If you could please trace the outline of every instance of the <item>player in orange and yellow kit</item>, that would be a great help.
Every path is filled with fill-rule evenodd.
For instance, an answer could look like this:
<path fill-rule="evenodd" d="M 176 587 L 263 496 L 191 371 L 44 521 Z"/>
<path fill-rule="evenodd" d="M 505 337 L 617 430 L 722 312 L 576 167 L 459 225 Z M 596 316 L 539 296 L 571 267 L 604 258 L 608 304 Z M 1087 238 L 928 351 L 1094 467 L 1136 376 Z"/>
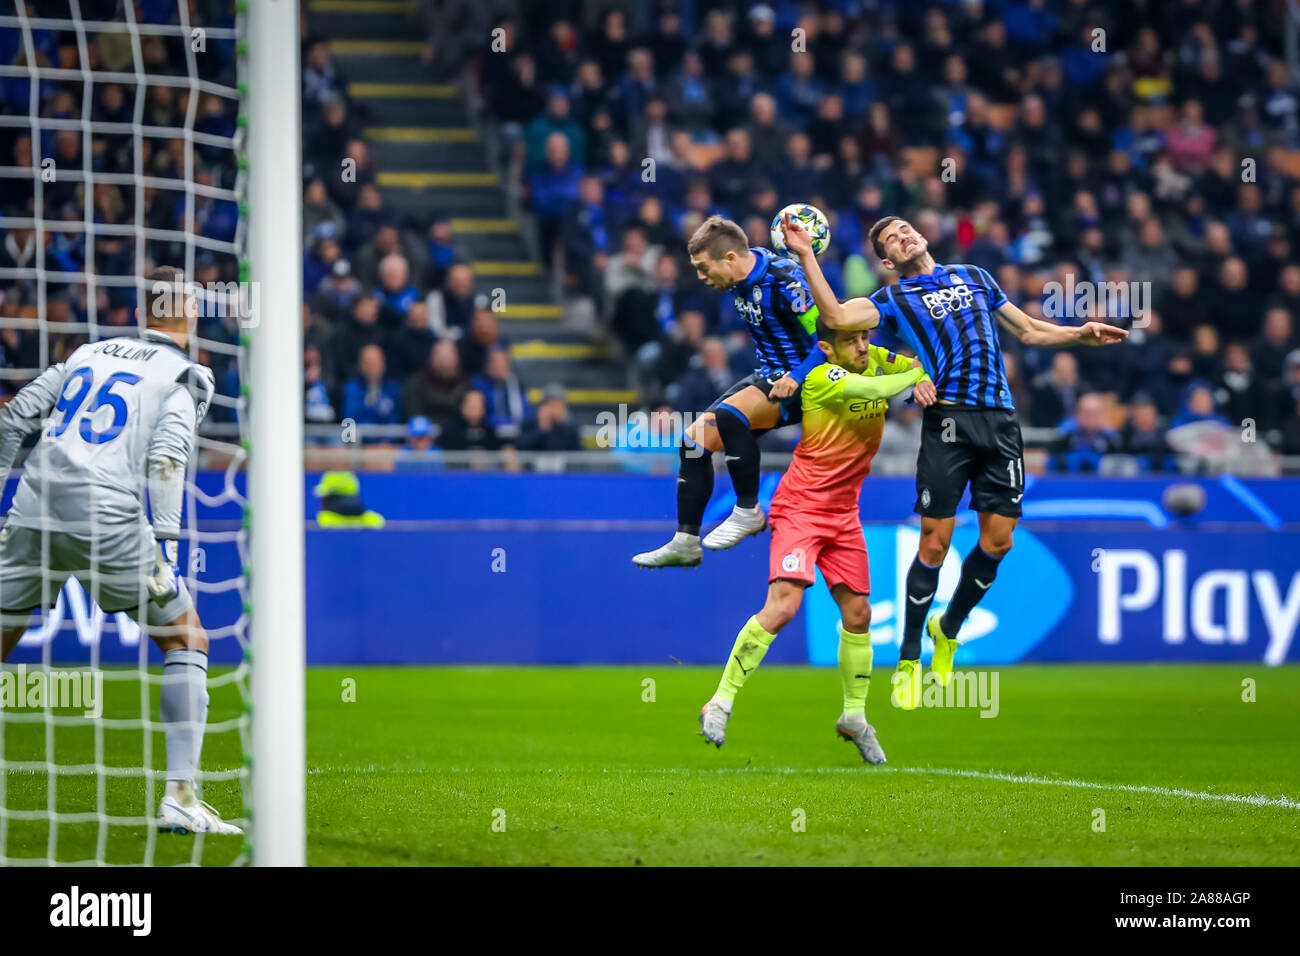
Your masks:
<path fill-rule="evenodd" d="M 856 744 L 865 761 L 884 764 L 885 756 L 864 713 L 872 662 L 869 632 L 869 568 L 858 507 L 862 486 L 880 442 L 889 398 L 915 385 L 916 400 L 925 406 L 936 400 L 934 386 L 917 361 L 869 344 L 866 330 L 834 330 L 818 322 L 818 345 L 829 361 L 809 373 L 802 391 L 803 433 L 792 462 L 773 499 L 769 515 L 772 529 L 768 598 L 763 608 L 741 628 L 715 695 L 701 710 L 702 735 L 720 748 L 736 693 L 760 662 L 774 637 L 796 615 L 805 589 L 815 581 L 814 567 L 820 569 L 841 611 L 839 665 L 844 701 L 836 733 Z"/>

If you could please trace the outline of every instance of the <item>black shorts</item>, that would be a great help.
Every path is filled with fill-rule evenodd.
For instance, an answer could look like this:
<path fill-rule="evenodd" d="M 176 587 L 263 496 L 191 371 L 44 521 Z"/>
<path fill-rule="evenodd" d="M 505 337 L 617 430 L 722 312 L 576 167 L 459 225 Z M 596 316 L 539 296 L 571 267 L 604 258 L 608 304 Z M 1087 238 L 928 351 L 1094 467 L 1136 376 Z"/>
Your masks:
<path fill-rule="evenodd" d="M 1017 416 L 1012 410 L 969 406 L 935 404 L 925 408 L 916 477 L 917 499 L 914 510 L 926 518 L 952 518 L 968 483 L 971 489 L 971 508 L 977 512 L 1020 517 L 1024 483 L 1022 434 Z"/>
<path fill-rule="evenodd" d="M 733 384 L 707 408 L 705 412 L 717 412 L 718 406 L 726 402 L 730 397 L 751 386 L 759 388 L 765 395 L 769 395 L 773 386 L 784 377 L 786 373 L 778 373 L 768 378 L 758 372 L 754 372 Z M 800 423 L 802 419 L 802 396 L 800 388 L 780 403 L 778 428 Z M 756 434 L 762 434 L 771 429 L 757 429 Z"/>

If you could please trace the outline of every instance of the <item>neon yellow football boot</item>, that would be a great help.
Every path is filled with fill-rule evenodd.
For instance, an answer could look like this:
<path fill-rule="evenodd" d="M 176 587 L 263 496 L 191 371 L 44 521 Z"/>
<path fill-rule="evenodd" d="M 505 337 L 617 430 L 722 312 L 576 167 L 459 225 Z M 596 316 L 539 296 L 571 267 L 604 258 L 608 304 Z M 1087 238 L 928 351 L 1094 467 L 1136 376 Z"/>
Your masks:
<path fill-rule="evenodd" d="M 922 674 L 920 660 L 900 660 L 892 679 L 891 703 L 904 710 L 911 710 L 920 706 L 922 694 Z"/>
<path fill-rule="evenodd" d="M 955 653 L 961 642 L 944 636 L 940 622 L 941 614 L 936 612 L 927 619 L 927 632 L 934 643 L 934 651 L 930 667 L 931 671 L 937 675 L 945 688 L 950 683 L 953 671 Z"/>

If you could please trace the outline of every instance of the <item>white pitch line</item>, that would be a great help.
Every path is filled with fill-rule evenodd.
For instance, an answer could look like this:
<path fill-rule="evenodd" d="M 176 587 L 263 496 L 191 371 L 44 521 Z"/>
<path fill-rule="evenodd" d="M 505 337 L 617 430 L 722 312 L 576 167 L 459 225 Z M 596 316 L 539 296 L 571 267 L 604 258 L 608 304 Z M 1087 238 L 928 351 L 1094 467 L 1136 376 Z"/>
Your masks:
<path fill-rule="evenodd" d="M 860 775 L 896 773 L 958 777 L 1022 784 L 1133 793 L 1299 810 L 1300 802 L 1286 797 L 1274 798 L 1261 795 L 1225 794 L 1155 786 L 1107 783 L 1019 774 L 946 768 L 885 766 L 881 767 L 836 767 L 808 768 L 772 767 L 604 769 L 598 772 L 631 775 L 660 775 L 745 774 L 754 775 L 845 774 Z M 339 767 L 322 767 L 309 769 L 308 774 L 349 774 L 381 772 L 399 774 L 540 774 L 577 775 L 596 772 L 593 768 L 553 768 L 519 771 L 503 768 L 448 767 L 444 768 L 384 768 L 380 771 L 372 765 L 367 768 Z"/>
<path fill-rule="evenodd" d="M 1221 794 L 1208 792 L 1143 785 L 1116 784 L 1003 773 L 991 771 L 976 771 L 946 768 L 884 767 L 886 772 L 963 777 L 1016 783 L 1147 794 L 1232 803 L 1293 809 L 1300 809 L 1300 801 L 1292 800 L 1285 797 L 1275 798 L 1257 795 Z"/>

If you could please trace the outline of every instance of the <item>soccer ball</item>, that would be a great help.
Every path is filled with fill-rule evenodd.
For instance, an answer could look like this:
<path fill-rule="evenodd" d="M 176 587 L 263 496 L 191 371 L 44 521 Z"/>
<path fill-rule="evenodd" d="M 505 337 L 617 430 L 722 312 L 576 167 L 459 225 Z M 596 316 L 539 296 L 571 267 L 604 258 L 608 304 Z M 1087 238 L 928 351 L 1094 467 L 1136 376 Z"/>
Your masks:
<path fill-rule="evenodd" d="M 795 203 L 787 206 L 777 213 L 772 222 L 770 232 L 772 245 L 775 250 L 782 253 L 788 252 L 781 220 L 788 212 L 795 221 L 800 223 L 809 234 L 814 254 L 819 255 L 828 247 L 830 238 L 830 229 L 828 220 L 824 213 L 814 206 L 804 203 Z"/>

